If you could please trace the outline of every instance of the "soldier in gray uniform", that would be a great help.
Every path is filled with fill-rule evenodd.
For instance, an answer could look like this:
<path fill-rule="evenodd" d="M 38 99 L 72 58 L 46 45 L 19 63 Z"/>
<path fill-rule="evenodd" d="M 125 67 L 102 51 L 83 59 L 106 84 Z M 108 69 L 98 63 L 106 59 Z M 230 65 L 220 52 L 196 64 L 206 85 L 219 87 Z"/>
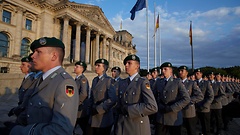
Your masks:
<path fill-rule="evenodd" d="M 121 72 L 121 68 L 117 66 L 116 66 L 111 69 L 112 75 L 112 83 L 115 87 L 116 93 L 116 95 L 118 95 L 118 91 L 117 87 L 116 87 L 118 82 L 123 79 L 120 77 Z"/>
<path fill-rule="evenodd" d="M 225 94 L 221 80 L 221 78 L 218 78 L 218 80 L 215 80 L 215 76 L 213 72 L 212 71 L 210 75 L 209 73 L 209 80 L 212 86 L 214 94 L 214 99 L 210 107 L 211 111 L 211 124 L 213 134 L 215 132 L 214 130 L 216 126 L 216 133 L 217 135 L 221 135 L 222 133 L 223 128 L 222 115 L 222 100 L 224 99 L 225 95 Z"/>
<path fill-rule="evenodd" d="M 164 62 L 160 67 L 162 72 L 160 72 L 164 75 L 164 79 L 158 79 L 154 88 L 157 92 L 158 93 L 157 102 L 159 110 L 158 110 L 157 114 L 155 135 L 169 135 L 167 134 L 174 135 L 181 135 L 181 126 L 183 122 L 182 110 L 185 106 L 189 104 L 190 100 L 190 97 L 186 89 L 181 80 L 177 78 L 175 80 L 173 77 L 173 73 L 172 64 L 169 62 Z"/>
<path fill-rule="evenodd" d="M 134 55 L 129 55 L 124 59 L 123 64 L 124 62 L 126 72 L 129 76 L 129 77 L 118 82 L 119 88 L 118 100 L 117 109 L 118 107 L 119 117 L 117 123 L 116 134 L 119 135 L 150 135 L 151 133 L 149 120 L 148 115 L 152 114 L 157 112 L 157 105 L 153 94 L 151 90 L 149 82 L 146 78 L 140 77 L 139 73 L 138 73 L 140 66 L 140 60 L 138 56 Z"/>
<path fill-rule="evenodd" d="M 202 133 L 205 135 L 210 135 L 210 106 L 214 98 L 214 93 L 209 81 L 206 81 L 202 79 L 203 73 L 202 74 L 201 69 L 195 69 L 194 72 L 196 77 L 196 81 L 204 96 L 204 99 L 196 104 L 197 110 L 197 114 L 198 118 L 200 121 L 202 129 Z"/>
<path fill-rule="evenodd" d="M 197 103 L 202 100 L 203 100 L 203 95 L 199 87 L 198 87 L 196 82 L 192 81 L 187 79 L 188 73 L 188 67 L 184 66 L 180 66 L 178 69 L 179 73 L 179 76 L 185 86 L 188 93 L 191 99 L 189 104 L 182 110 L 183 116 L 184 124 L 187 130 L 187 134 L 190 135 L 196 135 L 196 127 L 197 121 L 196 116 L 195 103 Z"/>
<path fill-rule="evenodd" d="M 95 77 L 92 82 L 91 95 L 91 112 L 90 121 L 91 129 L 89 134 L 96 135 L 101 135 L 99 134 L 105 135 L 109 135 L 111 131 L 112 126 L 114 122 L 113 112 L 112 108 L 116 103 L 116 94 L 114 84 L 113 86 L 111 82 L 112 78 L 106 75 L 106 72 L 108 68 L 109 64 L 107 60 L 105 59 L 99 59 L 95 61 L 95 71 L 98 76 Z"/>
<path fill-rule="evenodd" d="M 83 135 L 86 135 L 87 131 L 88 122 L 90 114 L 89 109 L 90 104 L 90 100 L 88 94 L 89 96 L 89 85 L 88 80 L 83 73 L 84 73 L 87 67 L 86 63 L 81 61 L 79 61 L 75 63 L 74 72 L 76 75 L 75 81 L 77 85 L 79 96 L 79 100 L 78 115 L 75 128 L 76 127 L 78 123 L 81 128 L 83 133 Z"/>
<path fill-rule="evenodd" d="M 18 95 L 19 98 L 18 105 L 21 105 L 23 101 L 24 95 L 26 91 L 31 85 L 34 79 L 34 75 L 35 73 L 31 71 L 32 66 L 31 63 L 31 58 L 28 57 L 28 56 L 21 58 L 21 64 L 20 68 L 23 74 L 25 74 L 25 75 L 22 82 L 20 88 L 19 86 Z M 19 109 L 21 108 L 15 107 L 11 109 L 8 114 L 9 117 L 15 114 L 16 115 L 17 115 L 23 110 Z"/>
<path fill-rule="evenodd" d="M 12 128 L 10 135 L 52 135 L 54 134 L 69 135 L 73 133 L 73 129 L 76 121 L 79 98 L 77 92 L 77 88 L 76 84 L 74 80 L 61 66 L 63 61 L 64 55 L 64 44 L 60 40 L 55 38 L 43 37 L 32 42 L 30 49 L 34 52 L 32 56 L 33 61 L 35 69 L 43 72 L 42 76 L 37 83 L 35 88 L 33 92 L 29 98 L 27 109 L 27 122 L 26 126 L 18 125 Z"/>

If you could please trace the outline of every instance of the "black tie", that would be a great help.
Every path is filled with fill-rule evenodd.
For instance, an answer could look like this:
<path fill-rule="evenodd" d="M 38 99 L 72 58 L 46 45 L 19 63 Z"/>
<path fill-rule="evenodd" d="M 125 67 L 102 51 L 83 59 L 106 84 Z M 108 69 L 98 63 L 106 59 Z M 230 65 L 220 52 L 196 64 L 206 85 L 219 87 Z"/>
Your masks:
<path fill-rule="evenodd" d="M 38 86 L 42 83 L 43 79 L 42 75 L 39 81 Z"/>
<path fill-rule="evenodd" d="M 128 86 L 131 82 L 130 78 L 127 78 L 127 80 Z"/>
<path fill-rule="evenodd" d="M 168 81 L 166 80 L 168 79 L 164 79 L 164 85 L 165 87 Z"/>

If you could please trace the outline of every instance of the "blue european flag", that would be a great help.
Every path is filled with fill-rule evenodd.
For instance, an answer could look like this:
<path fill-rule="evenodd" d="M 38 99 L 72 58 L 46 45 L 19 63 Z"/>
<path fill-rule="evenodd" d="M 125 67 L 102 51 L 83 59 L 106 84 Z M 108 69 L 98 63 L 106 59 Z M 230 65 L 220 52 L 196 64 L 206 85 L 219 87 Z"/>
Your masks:
<path fill-rule="evenodd" d="M 135 16 L 135 12 L 138 11 L 143 10 L 141 9 L 146 8 L 146 0 L 137 0 L 136 4 L 134 6 L 131 10 L 130 12 L 131 14 L 131 20 L 134 20 Z"/>

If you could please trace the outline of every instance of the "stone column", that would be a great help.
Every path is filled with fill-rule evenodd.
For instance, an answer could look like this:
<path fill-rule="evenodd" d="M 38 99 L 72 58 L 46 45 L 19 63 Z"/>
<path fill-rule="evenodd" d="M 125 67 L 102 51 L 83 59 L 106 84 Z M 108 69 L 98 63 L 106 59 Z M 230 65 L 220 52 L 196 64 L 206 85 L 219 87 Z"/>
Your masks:
<path fill-rule="evenodd" d="M 80 59 L 80 52 L 81 38 L 81 24 L 82 23 L 78 22 L 76 24 L 76 36 L 75 51 L 75 61 L 79 61 Z"/>
<path fill-rule="evenodd" d="M 99 37 L 100 35 L 98 31 L 96 34 L 96 43 L 95 54 L 95 58 L 96 60 L 99 59 Z"/>
<path fill-rule="evenodd" d="M 40 15 L 37 15 L 36 18 L 36 29 L 35 27 L 36 31 L 36 39 L 40 38 L 41 36 L 40 32 L 41 34 L 41 19 Z"/>
<path fill-rule="evenodd" d="M 17 17 L 16 22 L 17 20 L 16 25 L 17 23 L 16 27 L 16 31 L 15 32 L 16 36 L 14 48 L 14 52 L 13 55 L 18 57 L 19 56 L 20 56 L 21 49 L 22 35 L 23 23 L 22 25 L 23 19 L 23 15 L 24 9 L 20 7 L 18 7 L 17 10 L 16 15 Z"/>
<path fill-rule="evenodd" d="M 108 59 L 109 63 L 109 67 L 113 67 L 112 66 L 113 59 L 111 58 L 113 58 L 112 51 L 112 41 L 113 40 L 109 39 L 109 61 Z"/>
<path fill-rule="evenodd" d="M 102 48 L 103 46 L 102 56 L 105 60 L 107 55 L 106 52 L 106 36 L 104 36 L 103 39 L 103 43 Z"/>
<path fill-rule="evenodd" d="M 70 60 L 67 58 L 69 58 L 69 54 L 71 53 L 66 51 L 69 50 L 70 46 L 70 44 L 68 44 L 68 31 L 69 21 L 70 17 L 68 16 L 64 16 L 63 18 L 64 22 L 63 27 L 63 33 L 62 42 L 64 43 L 65 47 L 65 59 L 66 59 Z"/>
<path fill-rule="evenodd" d="M 89 28 L 85 29 L 87 30 L 86 37 L 86 46 L 85 57 L 85 61 L 88 65 L 90 62 L 90 58 L 89 60 L 90 56 L 90 40 L 91 34 L 90 36 L 91 32 L 91 29 Z"/>

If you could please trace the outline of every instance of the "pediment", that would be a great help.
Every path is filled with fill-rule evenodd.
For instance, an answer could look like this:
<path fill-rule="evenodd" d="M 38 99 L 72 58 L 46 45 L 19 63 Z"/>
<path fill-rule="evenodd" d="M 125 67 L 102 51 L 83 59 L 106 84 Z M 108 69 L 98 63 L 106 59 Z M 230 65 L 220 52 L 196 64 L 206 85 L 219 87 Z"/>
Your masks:
<path fill-rule="evenodd" d="M 111 32 L 115 33 L 115 31 L 110 23 L 105 16 L 102 10 L 102 9 L 97 6 L 82 4 L 73 3 L 69 3 L 68 7 L 69 7 L 73 10 L 77 12 L 85 17 L 95 23 L 101 27 L 110 31 Z"/>

